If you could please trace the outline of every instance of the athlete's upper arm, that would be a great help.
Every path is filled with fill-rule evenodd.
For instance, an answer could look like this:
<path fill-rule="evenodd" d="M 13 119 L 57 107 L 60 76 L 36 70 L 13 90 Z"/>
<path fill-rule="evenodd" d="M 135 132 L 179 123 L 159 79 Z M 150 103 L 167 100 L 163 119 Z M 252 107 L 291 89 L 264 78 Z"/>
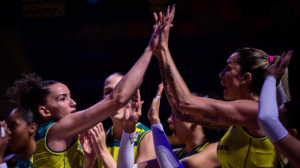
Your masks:
<path fill-rule="evenodd" d="M 299 153 L 300 149 L 300 141 L 294 137 L 289 133 L 288 133 L 286 137 L 285 137 L 279 141 L 275 143 L 274 144 L 275 148 L 284 156 L 291 162 L 292 162 L 295 167 L 300 166 L 300 157 Z"/>
<path fill-rule="evenodd" d="M 106 98 L 95 105 L 85 110 L 75 113 L 69 114 L 60 119 L 60 120 L 51 127 L 47 135 L 47 143 L 52 150 L 58 151 L 65 150 L 69 145 L 73 138 L 73 136 L 79 133 L 92 127 L 107 118 L 114 112 L 118 110 L 119 106 L 112 101 Z"/>
<path fill-rule="evenodd" d="M 229 126 L 233 125 L 237 126 L 258 127 L 257 115 L 258 111 L 258 102 L 250 100 L 224 101 L 201 97 L 191 96 L 187 102 L 183 105 L 178 106 L 178 109 L 188 114 L 191 114 L 201 118 L 206 122 L 210 122 L 212 124 L 216 124 L 224 126 Z"/>
<path fill-rule="evenodd" d="M 153 141 L 153 137 L 152 132 L 148 132 L 142 139 L 139 145 L 138 149 L 138 153 L 137 157 L 136 162 L 137 163 L 145 161 L 156 158 L 154 147 Z"/>
<path fill-rule="evenodd" d="M 214 143 L 205 147 L 201 152 L 185 158 L 180 160 L 184 165 L 185 168 L 219 168 L 220 166 L 219 162 L 217 158 L 217 149 L 218 143 Z"/>

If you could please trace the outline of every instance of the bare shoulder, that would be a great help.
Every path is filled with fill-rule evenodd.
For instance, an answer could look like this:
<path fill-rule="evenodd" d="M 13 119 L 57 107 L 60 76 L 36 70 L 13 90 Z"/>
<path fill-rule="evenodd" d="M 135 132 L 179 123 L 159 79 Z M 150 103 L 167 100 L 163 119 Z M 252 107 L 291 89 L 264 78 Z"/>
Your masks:
<path fill-rule="evenodd" d="M 186 166 L 184 167 L 194 168 L 215 167 L 220 167 L 219 160 L 218 162 L 217 155 L 217 149 L 218 143 L 212 143 L 205 147 L 201 152 L 180 160 Z"/>

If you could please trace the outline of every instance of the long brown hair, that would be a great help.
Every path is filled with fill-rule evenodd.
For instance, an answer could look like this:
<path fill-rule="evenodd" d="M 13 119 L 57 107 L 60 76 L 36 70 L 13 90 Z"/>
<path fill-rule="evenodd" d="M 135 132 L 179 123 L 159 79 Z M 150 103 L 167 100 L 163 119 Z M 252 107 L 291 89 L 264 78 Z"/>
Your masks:
<path fill-rule="evenodd" d="M 240 73 L 243 74 L 247 72 L 251 73 L 252 77 L 252 84 L 251 88 L 248 88 L 255 94 L 259 96 L 264 82 L 265 76 L 266 73 L 272 64 L 277 61 L 280 57 L 281 56 L 274 56 L 274 58 L 272 62 L 271 63 L 267 53 L 261 50 L 254 48 L 242 48 L 235 51 L 238 53 L 237 63 L 241 66 L 241 70 Z M 284 90 L 286 99 L 288 101 L 291 99 L 290 96 L 288 80 L 288 69 L 286 69 L 282 78 L 281 79 L 282 86 Z"/>

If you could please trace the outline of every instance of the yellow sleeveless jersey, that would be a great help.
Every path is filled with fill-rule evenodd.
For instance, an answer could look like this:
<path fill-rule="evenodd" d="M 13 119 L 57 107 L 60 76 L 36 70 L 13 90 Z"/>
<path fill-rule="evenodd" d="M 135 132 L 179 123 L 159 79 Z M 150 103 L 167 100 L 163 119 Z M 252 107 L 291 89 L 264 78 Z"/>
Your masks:
<path fill-rule="evenodd" d="M 176 155 L 177 159 L 180 160 L 182 159 L 190 156 L 201 152 L 206 146 L 210 144 L 210 142 L 204 142 L 204 143 L 195 148 L 193 151 L 188 154 L 186 150 L 186 146 L 179 151 Z"/>
<path fill-rule="evenodd" d="M 82 168 L 85 166 L 85 162 L 84 153 L 78 139 L 73 141 L 68 149 L 64 151 L 53 151 L 48 147 L 46 138 L 47 134 L 50 129 L 55 123 L 56 122 L 51 122 L 46 124 L 45 124 L 40 127 L 36 136 L 35 135 L 36 145 L 36 149 L 34 154 L 33 167 L 36 168 Z"/>
<path fill-rule="evenodd" d="M 107 130 L 106 143 L 108 150 L 113 157 L 116 162 L 118 157 L 119 148 L 121 140 L 115 140 L 114 137 L 113 130 L 113 126 L 109 129 Z M 150 129 L 141 123 L 137 123 L 135 132 L 136 132 L 134 143 L 134 163 L 136 160 L 138 152 L 138 148 L 141 141 L 144 136 L 145 135 L 152 130 L 150 130 Z M 100 168 L 104 168 L 104 167 L 98 157 L 98 167 Z"/>
<path fill-rule="evenodd" d="M 217 156 L 222 168 L 276 168 L 279 162 L 278 154 L 275 150 L 275 148 L 272 143 L 268 140 L 266 136 L 262 137 L 253 137 L 240 126 L 231 126 L 226 133 L 222 138 L 219 143 L 217 150 Z"/>
<path fill-rule="evenodd" d="M 30 156 L 30 158 L 24 161 L 21 161 L 20 156 L 19 154 L 15 154 L 10 160 L 6 161 L 7 165 L 8 168 L 33 168 L 33 155 Z"/>

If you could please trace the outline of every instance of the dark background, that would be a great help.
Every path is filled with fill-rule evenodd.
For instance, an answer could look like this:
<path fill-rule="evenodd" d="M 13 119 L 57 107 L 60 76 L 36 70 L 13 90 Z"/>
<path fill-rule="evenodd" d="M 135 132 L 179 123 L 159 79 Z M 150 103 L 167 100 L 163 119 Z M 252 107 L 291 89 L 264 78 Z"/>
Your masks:
<path fill-rule="evenodd" d="M 300 99 L 300 90 L 297 82 L 300 41 L 299 36 L 300 0 L 242 0 L 112 0 L 0 0 L 0 120 L 6 119 L 13 107 L 9 103 L 4 95 L 6 89 L 25 72 L 36 72 L 44 79 L 51 79 L 59 81 L 67 85 L 71 91 L 74 99 L 77 103 L 77 110 L 82 110 L 88 108 L 102 99 L 104 79 L 113 72 L 122 72 L 127 73 L 143 52 L 149 42 L 152 31 L 153 20 L 152 13 L 156 11 L 165 11 L 167 5 L 176 4 L 176 14 L 170 34 L 170 50 L 178 69 L 191 91 L 206 94 L 213 92 L 221 97 L 223 88 L 220 84 L 219 73 L 223 70 L 227 58 L 237 49 L 241 47 L 252 47 L 261 49 L 272 55 L 281 55 L 282 51 L 295 50 L 290 65 L 290 88 L 293 99 Z M 143 113 L 141 120 L 145 125 L 150 126 L 147 116 L 148 109 L 156 93 L 157 87 L 161 80 L 157 60 L 153 57 L 141 89 L 142 100 L 144 100 Z M 167 133 L 170 134 L 166 120 L 171 115 L 171 110 L 164 95 L 161 104 L 161 120 L 165 126 Z M 106 129 L 111 123 L 109 119 L 104 122 Z"/>

